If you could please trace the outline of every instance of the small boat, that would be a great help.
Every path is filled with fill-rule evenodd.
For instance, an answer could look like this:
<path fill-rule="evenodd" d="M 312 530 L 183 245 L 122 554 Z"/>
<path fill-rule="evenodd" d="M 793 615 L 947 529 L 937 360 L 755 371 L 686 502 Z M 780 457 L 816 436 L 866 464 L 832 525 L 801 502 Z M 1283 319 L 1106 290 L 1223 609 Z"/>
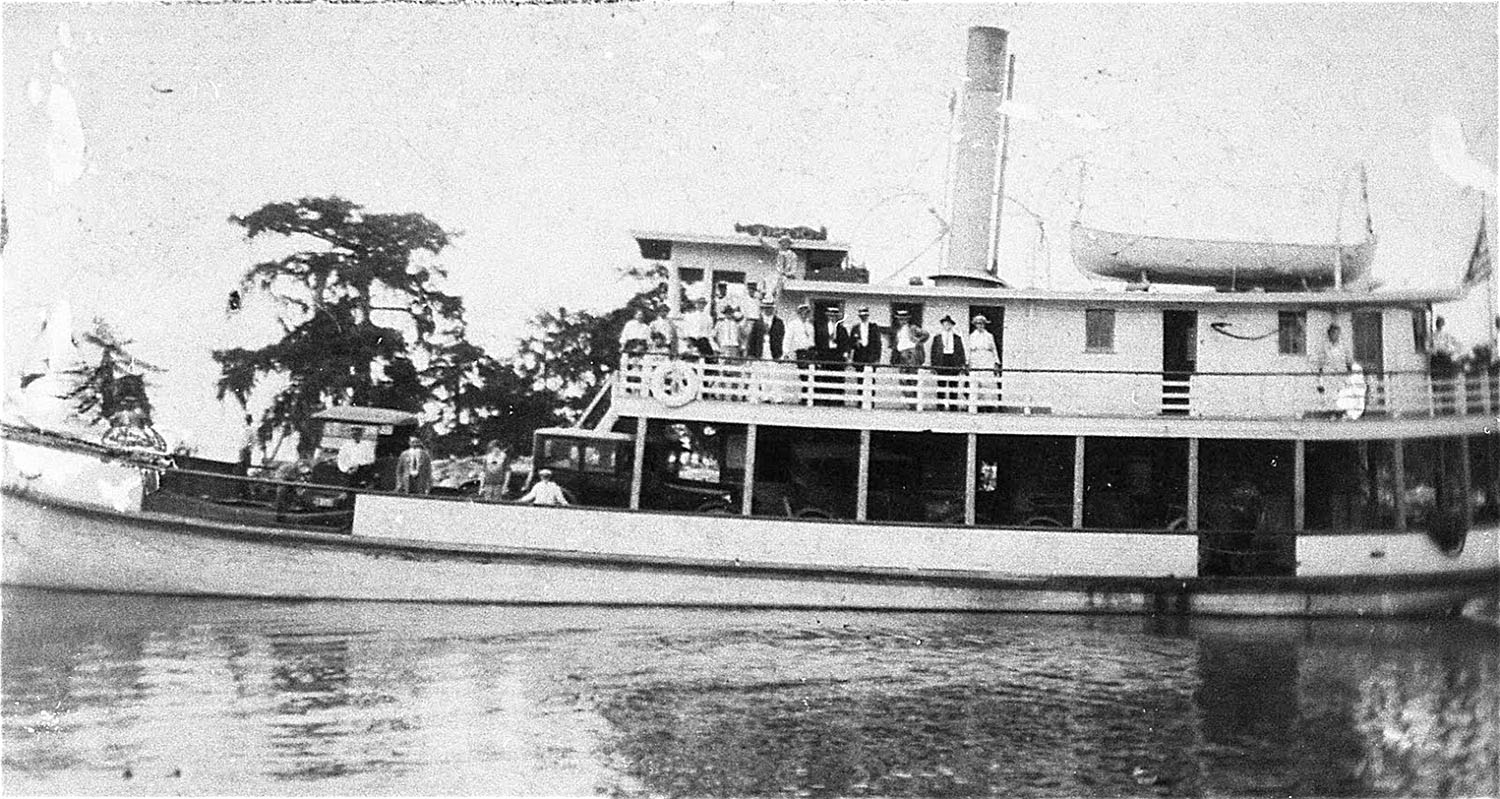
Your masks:
<path fill-rule="evenodd" d="M 1368 276 L 1377 240 L 1372 234 L 1359 243 L 1338 245 L 1193 239 L 1116 232 L 1075 224 L 1072 231 L 1072 254 L 1079 268 L 1098 276 L 1138 282 L 1207 286 L 1228 290 L 1289 290 L 1332 287 L 1340 280 L 1345 284 L 1355 284 Z M 1343 273 L 1340 279 L 1335 276 L 1335 264 L 1339 264 Z"/>

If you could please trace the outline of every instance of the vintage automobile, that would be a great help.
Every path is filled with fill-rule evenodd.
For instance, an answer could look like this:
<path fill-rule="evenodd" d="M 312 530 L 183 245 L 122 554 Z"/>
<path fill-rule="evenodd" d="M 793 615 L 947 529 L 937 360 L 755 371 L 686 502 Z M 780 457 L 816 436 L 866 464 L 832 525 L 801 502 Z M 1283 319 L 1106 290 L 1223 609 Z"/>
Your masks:
<path fill-rule="evenodd" d="M 571 504 L 626 508 L 630 503 L 630 489 L 634 466 L 635 437 L 631 434 L 576 428 L 551 427 L 535 430 L 531 477 L 527 481 L 527 487 L 534 483 L 540 469 L 549 469 Z M 734 492 L 717 484 L 688 481 L 652 468 L 643 470 L 642 507 L 709 513 L 729 513 L 736 508 Z"/>

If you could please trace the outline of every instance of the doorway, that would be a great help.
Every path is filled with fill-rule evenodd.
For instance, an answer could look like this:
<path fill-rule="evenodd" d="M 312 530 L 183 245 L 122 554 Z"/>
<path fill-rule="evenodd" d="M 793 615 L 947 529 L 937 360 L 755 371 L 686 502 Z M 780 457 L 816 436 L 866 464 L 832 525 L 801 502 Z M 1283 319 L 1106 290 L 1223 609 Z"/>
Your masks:
<path fill-rule="evenodd" d="M 1379 375 L 1383 373 L 1383 328 L 1381 311 L 1357 311 L 1352 314 L 1353 338 L 1353 357 L 1367 375 Z"/>
<path fill-rule="evenodd" d="M 1191 411 L 1191 377 L 1196 370 L 1197 316 L 1196 311 L 1163 310 L 1162 361 L 1162 385 L 1161 414 L 1166 415 L 1189 415 Z"/>

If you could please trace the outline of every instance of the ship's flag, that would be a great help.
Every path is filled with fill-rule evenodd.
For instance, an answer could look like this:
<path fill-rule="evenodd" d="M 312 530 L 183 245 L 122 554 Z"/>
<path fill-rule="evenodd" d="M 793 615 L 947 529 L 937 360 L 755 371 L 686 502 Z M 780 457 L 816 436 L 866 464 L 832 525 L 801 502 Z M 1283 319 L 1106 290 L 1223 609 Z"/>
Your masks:
<path fill-rule="evenodd" d="M 1489 278 L 1493 270 L 1493 258 L 1487 232 L 1486 219 L 1482 215 L 1480 225 L 1462 285 L 1467 289 Z"/>

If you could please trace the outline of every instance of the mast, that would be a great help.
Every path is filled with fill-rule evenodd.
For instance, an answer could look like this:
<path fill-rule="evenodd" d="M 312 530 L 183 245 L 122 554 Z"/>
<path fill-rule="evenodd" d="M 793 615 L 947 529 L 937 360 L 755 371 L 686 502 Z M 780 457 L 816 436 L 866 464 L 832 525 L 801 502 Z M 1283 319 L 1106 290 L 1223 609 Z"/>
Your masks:
<path fill-rule="evenodd" d="M 1005 198 L 1004 191 L 1005 177 L 1008 160 L 1009 126 L 1009 116 L 1004 114 L 1001 128 L 999 162 L 996 172 L 991 224 L 992 231 L 988 261 L 990 274 L 998 278 L 998 258 L 1000 250 L 1000 236 Z M 1008 103 L 1013 97 L 1015 57 L 1012 53 L 1008 58 L 1004 97 Z"/>

